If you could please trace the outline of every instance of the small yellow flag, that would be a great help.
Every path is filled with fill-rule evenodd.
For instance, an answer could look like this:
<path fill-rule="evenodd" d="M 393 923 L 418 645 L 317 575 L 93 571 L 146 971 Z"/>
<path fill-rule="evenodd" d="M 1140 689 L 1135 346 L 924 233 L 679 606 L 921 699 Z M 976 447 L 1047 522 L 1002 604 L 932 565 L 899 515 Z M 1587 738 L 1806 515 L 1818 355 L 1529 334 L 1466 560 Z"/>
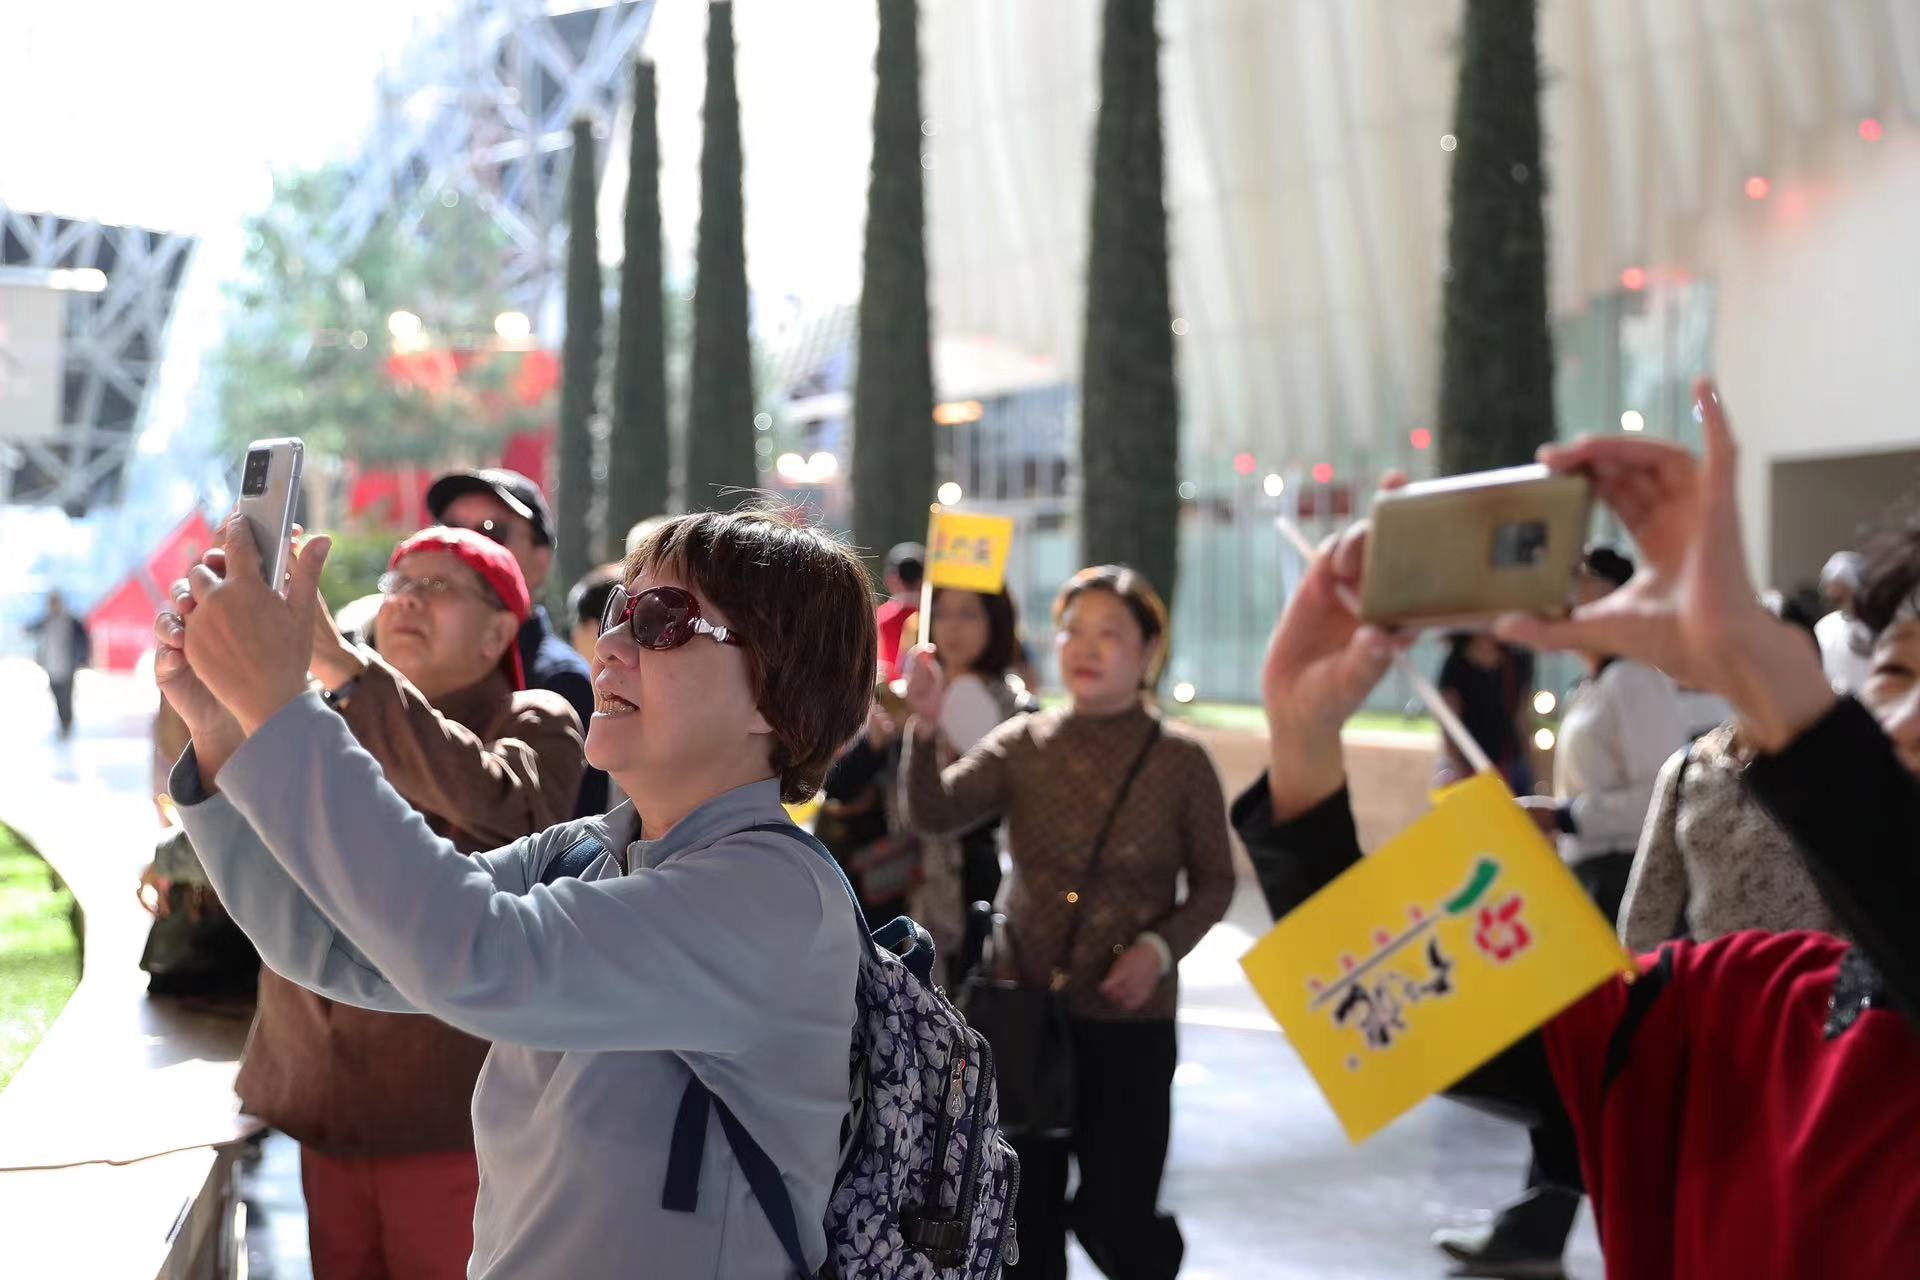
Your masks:
<path fill-rule="evenodd" d="M 1369 1137 L 1426 1097 L 1446 1088 L 1615 974 L 1633 972 L 1633 962 L 1607 922 L 1497 775 L 1482 774 L 1438 796 L 1436 808 L 1285 917 L 1242 958 L 1243 968 L 1313 1075 L 1353 1142 Z"/>
<path fill-rule="evenodd" d="M 931 585 L 992 594 L 1002 591 L 1014 527 L 1012 517 L 943 512 L 933 515 L 928 542 L 927 580 Z"/>

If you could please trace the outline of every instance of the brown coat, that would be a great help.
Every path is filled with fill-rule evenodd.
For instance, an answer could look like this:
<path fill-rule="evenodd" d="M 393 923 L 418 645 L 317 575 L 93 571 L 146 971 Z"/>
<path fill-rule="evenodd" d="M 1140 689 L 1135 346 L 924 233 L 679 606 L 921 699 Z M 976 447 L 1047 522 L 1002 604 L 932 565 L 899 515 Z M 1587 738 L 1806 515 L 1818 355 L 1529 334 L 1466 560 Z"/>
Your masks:
<path fill-rule="evenodd" d="M 1072 912 L 1085 913 L 1068 968 L 1070 1005 L 1078 1016 L 1100 1019 L 1171 1019 L 1177 1003 L 1177 975 L 1169 974 L 1144 1009 L 1130 1014 L 1104 1000 L 1096 990 L 1115 959 L 1147 931 L 1163 937 L 1177 961 L 1226 913 L 1235 884 L 1223 793 L 1210 756 L 1202 744 L 1166 725 L 1116 816 L 1097 875 L 1086 879 L 1093 843 L 1130 767 L 1143 749 L 1157 714 L 1141 707 L 1111 717 L 1087 717 L 1059 707 L 1006 721 L 944 772 L 927 744 L 908 737 L 902 768 L 909 826 L 934 835 L 961 830 L 995 814 L 1005 814 L 1013 872 L 1002 901 L 1019 950 L 1019 977 L 1028 985 L 1045 987 L 1052 967 L 1061 961 Z M 1187 881 L 1184 899 L 1176 892 L 1182 871 Z"/>
<path fill-rule="evenodd" d="M 236 1084 L 243 1109 L 325 1154 L 344 1159 L 472 1149 L 470 1097 L 489 1044 L 426 1016 L 375 1012 L 333 1002 L 262 969 L 257 1013 Z M 547 691 L 513 692 L 498 674 L 440 700 L 437 708 L 392 667 L 372 655 L 342 713 L 357 740 L 379 761 L 388 780 L 437 832 L 466 854 L 503 845 L 571 817 L 585 764 L 581 723 L 563 697 Z"/>

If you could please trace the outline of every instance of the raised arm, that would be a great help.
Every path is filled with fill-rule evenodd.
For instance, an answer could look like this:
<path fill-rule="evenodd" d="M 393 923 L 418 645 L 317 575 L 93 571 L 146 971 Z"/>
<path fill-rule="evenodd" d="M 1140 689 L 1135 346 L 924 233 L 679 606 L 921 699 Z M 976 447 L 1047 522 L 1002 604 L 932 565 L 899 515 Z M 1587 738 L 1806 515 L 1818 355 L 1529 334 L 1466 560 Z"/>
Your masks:
<path fill-rule="evenodd" d="M 1025 717 L 1017 717 L 1001 724 L 958 761 L 943 770 L 940 765 L 935 725 L 916 715 L 903 737 L 900 787 L 906 824 L 922 834 L 939 836 L 962 832 L 1006 811 L 1014 771 L 1013 756 L 1027 740 Z"/>
<path fill-rule="evenodd" d="M 219 776 L 222 790 L 322 916 L 332 921 L 414 1007 L 481 1037 L 548 1049 L 737 1051 L 764 1034 L 765 1010 L 784 1006 L 783 990 L 809 977 L 792 959 L 809 954 L 828 911 L 848 908 L 777 835 L 740 840 L 634 875 L 526 888 L 496 883 L 494 864 L 457 855 L 383 779 L 376 761 L 352 740 L 344 724 L 309 693 L 286 705 L 239 746 Z"/>
<path fill-rule="evenodd" d="M 1920 933 L 1913 920 L 1920 893 L 1920 782 L 1903 766 L 1886 734 L 1865 708 L 1847 698 L 1779 751 L 1758 758 L 1745 770 L 1748 787 L 1788 831 L 1832 909 L 1884 978 L 1893 998 L 1920 1030 Z"/>
<path fill-rule="evenodd" d="M 195 750 L 190 747 L 172 770 L 169 790 L 196 855 L 224 906 L 273 971 L 310 990 L 351 1005 L 390 1012 L 418 1011 L 376 969 L 370 959 L 349 944 L 272 856 L 256 832 L 224 796 L 206 794 Z"/>

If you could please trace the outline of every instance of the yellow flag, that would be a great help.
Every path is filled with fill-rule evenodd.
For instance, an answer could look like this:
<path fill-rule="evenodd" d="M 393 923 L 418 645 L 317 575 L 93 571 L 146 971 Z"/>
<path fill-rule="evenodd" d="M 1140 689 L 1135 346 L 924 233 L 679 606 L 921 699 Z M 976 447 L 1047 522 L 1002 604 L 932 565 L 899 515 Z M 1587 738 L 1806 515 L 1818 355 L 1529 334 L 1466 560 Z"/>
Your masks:
<path fill-rule="evenodd" d="M 1451 1085 L 1616 973 L 1632 973 L 1632 960 L 1605 919 L 1497 775 L 1482 774 L 1438 796 L 1436 808 L 1285 917 L 1242 958 L 1243 968 L 1313 1075 L 1353 1142 L 1368 1137 L 1426 1097 Z"/>
<path fill-rule="evenodd" d="M 1007 560 L 1013 536 L 1013 521 L 1011 517 L 943 512 L 933 515 L 928 541 L 927 582 L 932 585 L 991 594 L 1003 590 Z"/>

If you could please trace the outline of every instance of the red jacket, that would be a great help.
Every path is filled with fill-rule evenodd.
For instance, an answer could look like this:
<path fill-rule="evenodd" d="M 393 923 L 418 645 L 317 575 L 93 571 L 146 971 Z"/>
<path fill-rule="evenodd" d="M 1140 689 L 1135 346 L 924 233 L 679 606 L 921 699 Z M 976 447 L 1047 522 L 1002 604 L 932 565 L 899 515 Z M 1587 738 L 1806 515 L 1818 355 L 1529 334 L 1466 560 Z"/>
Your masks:
<path fill-rule="evenodd" d="M 917 633 L 911 641 L 904 638 L 907 624 L 918 617 L 919 611 L 918 603 L 891 599 L 877 607 L 876 616 L 879 643 L 878 660 L 888 679 L 898 679 L 901 675 L 900 658 L 904 648 L 911 648 L 917 641 Z"/>
<path fill-rule="evenodd" d="M 1548 1062 L 1579 1142 L 1584 1180 L 1592 1198 L 1608 1275 L 1616 1280 L 1707 1277 L 1887 1277 L 1920 1275 L 1920 1038 L 1894 1010 L 1868 1008 L 1846 1029 L 1827 1034 L 1838 975 L 1850 944 L 1827 934 L 1745 931 L 1706 944 L 1671 943 L 1635 985 L 1611 980 L 1543 1027 Z M 1631 1045 L 1608 1077 L 1615 1039 Z M 1638 1022 L 1620 1034 L 1636 1003 Z"/>

